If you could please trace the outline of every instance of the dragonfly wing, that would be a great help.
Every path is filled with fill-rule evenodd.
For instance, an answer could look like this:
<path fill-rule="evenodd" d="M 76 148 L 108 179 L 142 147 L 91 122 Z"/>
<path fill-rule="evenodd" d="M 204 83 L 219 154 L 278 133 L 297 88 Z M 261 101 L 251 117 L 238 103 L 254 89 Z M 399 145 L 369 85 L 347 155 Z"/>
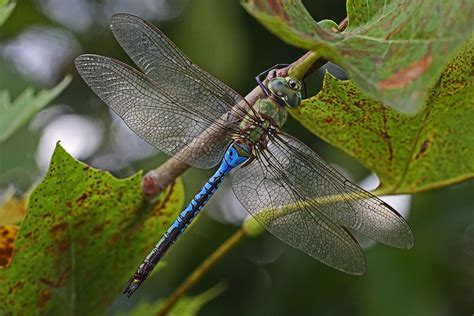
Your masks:
<path fill-rule="evenodd" d="M 268 160 L 263 157 L 255 160 L 246 167 L 236 170 L 233 179 L 233 190 L 238 199 L 257 221 L 261 224 L 270 232 L 284 242 L 302 251 L 332 267 L 350 274 L 363 274 L 366 269 L 365 257 L 360 247 L 348 230 L 336 223 L 323 212 L 317 202 L 308 201 L 298 192 L 298 185 L 306 185 L 302 183 L 294 184 L 294 177 L 289 173 L 294 170 L 287 168 L 291 163 L 281 156 L 277 149 L 274 155 L 279 161 Z"/>
<path fill-rule="evenodd" d="M 147 142 L 177 159 L 194 166 L 202 168 L 211 168 L 221 160 L 230 141 L 232 118 L 223 111 L 193 107 L 192 100 L 185 98 L 171 90 L 157 84 L 138 71 L 119 61 L 98 55 L 80 55 L 75 62 L 76 66 L 83 79 L 106 104 L 123 119 L 130 129 Z M 179 89 L 175 92 L 179 93 Z"/>
<path fill-rule="evenodd" d="M 246 112 L 242 107 L 246 106 L 242 97 L 232 89 L 196 65 L 190 60 L 158 29 L 149 23 L 136 16 L 121 13 L 111 17 L 111 29 L 118 42 L 140 69 L 165 90 L 175 91 L 186 104 L 199 112 L 212 115 L 228 113 L 237 113 L 237 117 Z"/>
<path fill-rule="evenodd" d="M 309 203 L 337 224 L 358 232 L 381 243 L 400 248 L 412 248 L 414 239 L 411 229 L 402 216 L 386 203 L 346 179 L 308 147 L 296 139 L 280 132 L 269 144 L 267 153 L 262 153 L 262 158 L 267 160 L 268 169 L 274 169 L 272 181 L 276 183 L 284 183 L 292 188 L 304 203 Z M 262 202 L 262 205 L 251 205 L 250 210 L 257 211 L 266 207 Z"/>
<path fill-rule="evenodd" d="M 307 146 L 291 136 L 279 133 L 268 143 L 268 149 L 259 153 L 258 158 L 247 167 L 237 170 L 235 174 L 233 188 L 238 199 L 257 220 L 272 233 L 289 244 L 304 251 L 323 262 L 340 270 L 351 273 L 362 271 L 363 263 L 361 250 L 346 231 L 351 230 L 356 231 L 372 239 L 395 247 L 408 248 L 413 247 L 413 235 L 407 223 L 396 211 L 383 201 L 350 182 L 331 167 Z"/>
<path fill-rule="evenodd" d="M 306 200 L 315 200 L 319 201 L 321 211 L 323 212 L 337 223 L 360 233 L 372 239 L 390 246 L 401 248 L 411 248 L 414 243 L 414 238 L 411 230 L 404 218 L 389 205 L 375 196 L 349 181 L 339 173 L 307 146 L 298 140 L 286 134 L 278 134 L 269 150 L 281 160 L 289 160 L 285 167 L 285 171 L 291 178 L 300 193 L 305 196 Z"/>

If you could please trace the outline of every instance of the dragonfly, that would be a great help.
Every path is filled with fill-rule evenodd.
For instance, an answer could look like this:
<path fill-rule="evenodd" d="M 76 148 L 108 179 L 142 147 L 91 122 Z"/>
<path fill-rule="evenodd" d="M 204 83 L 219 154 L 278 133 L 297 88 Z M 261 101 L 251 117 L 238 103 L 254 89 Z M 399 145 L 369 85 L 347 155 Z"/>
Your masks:
<path fill-rule="evenodd" d="M 217 170 L 181 213 L 150 252 L 127 283 L 123 293 L 130 297 L 146 279 L 171 246 L 186 229 L 218 188 L 225 177 L 232 171 L 232 187 L 234 194 L 247 211 L 274 236 L 331 267 L 350 274 L 363 274 L 366 269 L 365 256 L 353 233 L 358 233 L 384 244 L 400 248 L 411 248 L 414 243 L 412 231 L 402 216 L 388 204 L 349 181 L 307 146 L 282 130 L 289 109 L 298 107 L 302 100 L 302 82 L 291 76 L 278 76 L 276 71 L 268 72 L 267 80 L 257 80 L 265 95 L 251 105 L 235 91 L 193 63 L 157 28 L 139 17 L 122 13 L 111 17 L 111 30 L 121 46 L 141 71 L 112 58 L 90 54 L 81 55 L 74 61 L 79 73 L 92 90 L 140 137 L 163 152 L 194 167 L 207 168 L 218 166 Z"/>

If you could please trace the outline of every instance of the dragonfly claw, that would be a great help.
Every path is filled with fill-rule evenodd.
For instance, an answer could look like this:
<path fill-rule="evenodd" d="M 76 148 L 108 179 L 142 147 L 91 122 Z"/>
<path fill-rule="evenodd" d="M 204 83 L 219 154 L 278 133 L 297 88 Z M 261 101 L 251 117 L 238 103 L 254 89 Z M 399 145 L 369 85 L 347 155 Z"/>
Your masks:
<path fill-rule="evenodd" d="M 139 279 L 132 277 L 128 282 L 122 293 L 126 295 L 127 295 L 128 298 L 136 291 L 141 284 L 141 282 Z"/>

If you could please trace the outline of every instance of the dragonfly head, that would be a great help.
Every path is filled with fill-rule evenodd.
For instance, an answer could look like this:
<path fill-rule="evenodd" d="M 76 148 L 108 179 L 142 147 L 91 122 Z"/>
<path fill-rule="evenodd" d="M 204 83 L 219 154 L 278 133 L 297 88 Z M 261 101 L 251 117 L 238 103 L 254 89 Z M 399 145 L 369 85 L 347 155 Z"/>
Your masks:
<path fill-rule="evenodd" d="M 276 77 L 271 79 L 268 84 L 268 88 L 273 95 L 280 100 L 286 105 L 291 108 L 295 108 L 301 103 L 302 97 L 302 82 L 291 76 L 287 76 L 285 77 Z"/>

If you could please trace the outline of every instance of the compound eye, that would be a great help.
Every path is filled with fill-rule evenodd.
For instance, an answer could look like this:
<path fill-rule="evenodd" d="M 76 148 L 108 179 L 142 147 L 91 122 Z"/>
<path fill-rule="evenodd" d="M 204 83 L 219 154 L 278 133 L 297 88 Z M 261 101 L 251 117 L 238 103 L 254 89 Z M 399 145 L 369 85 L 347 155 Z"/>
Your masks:
<path fill-rule="evenodd" d="M 292 80 L 291 79 L 289 83 L 291 88 L 294 89 L 296 88 L 296 82 Z"/>
<path fill-rule="evenodd" d="M 298 82 L 293 78 L 289 78 L 288 80 L 288 84 L 291 89 L 294 90 L 298 90 L 299 88 Z"/>

